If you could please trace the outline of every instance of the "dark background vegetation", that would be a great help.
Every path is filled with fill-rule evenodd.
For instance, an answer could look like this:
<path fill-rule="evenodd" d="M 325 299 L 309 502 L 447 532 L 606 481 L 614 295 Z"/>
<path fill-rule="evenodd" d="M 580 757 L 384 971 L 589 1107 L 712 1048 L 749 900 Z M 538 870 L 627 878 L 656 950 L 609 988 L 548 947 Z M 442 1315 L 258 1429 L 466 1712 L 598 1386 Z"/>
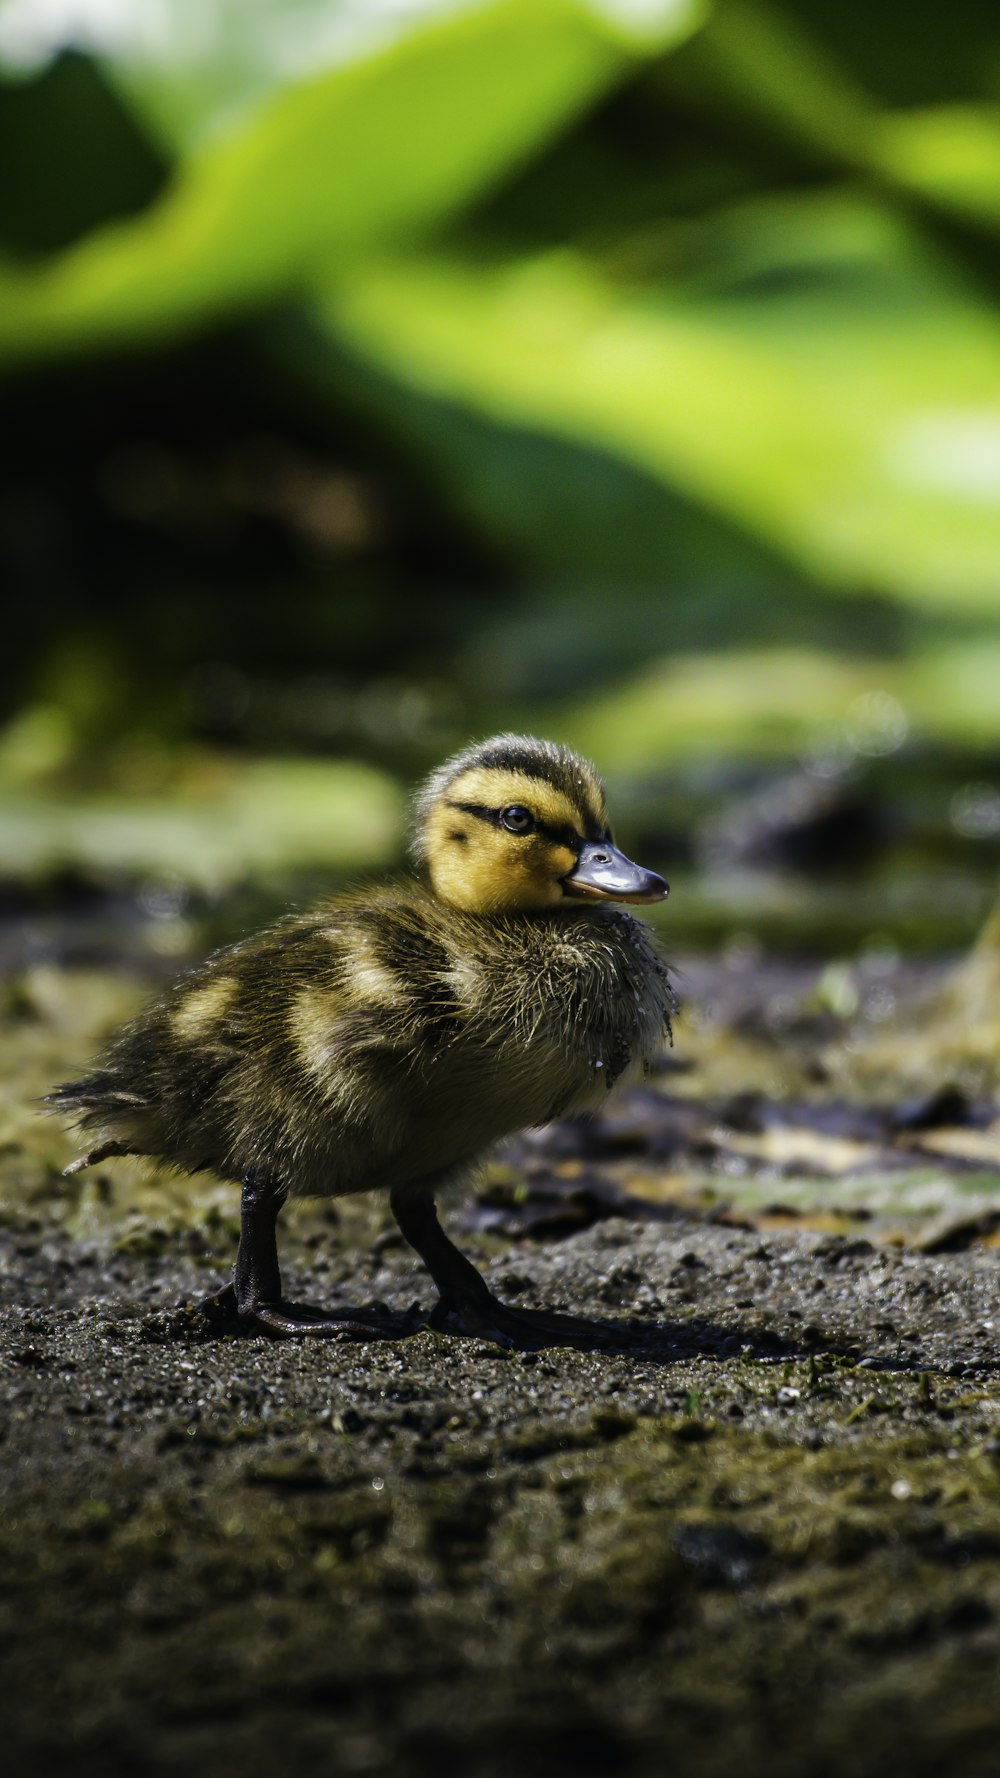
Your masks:
<path fill-rule="evenodd" d="M 0 532 L 7 629 L 0 667 L 3 876 L 42 887 L 168 882 L 213 893 L 243 881 L 381 865 L 399 852 L 398 786 L 469 736 L 502 726 L 542 728 L 593 752 L 609 776 L 631 840 L 674 876 L 673 930 L 700 940 L 739 928 L 824 951 L 879 937 L 931 950 L 971 939 L 990 901 L 1000 849 L 1000 251 L 1000 34 L 992 7 L 967 0 L 946 24 L 928 2 L 897 16 L 825 0 L 646 7 L 567 4 L 370 8 L 321 1 L 102 9 L 103 25 L 10 1 L 0 12 L 0 349 L 5 417 Z M 285 834 L 262 859 L 232 811 L 242 781 L 264 827 L 278 804 Z M 330 773 L 311 819 L 309 758 L 367 763 L 368 775 Z"/>

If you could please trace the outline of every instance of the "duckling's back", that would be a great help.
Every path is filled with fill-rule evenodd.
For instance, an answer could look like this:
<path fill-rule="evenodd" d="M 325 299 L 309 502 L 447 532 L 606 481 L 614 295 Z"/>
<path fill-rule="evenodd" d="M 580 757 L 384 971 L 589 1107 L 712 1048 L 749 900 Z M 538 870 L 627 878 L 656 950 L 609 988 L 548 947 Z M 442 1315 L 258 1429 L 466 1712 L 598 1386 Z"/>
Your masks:
<path fill-rule="evenodd" d="M 91 1152 L 143 1152 L 189 1172 L 207 1168 L 234 1180 L 265 1166 L 292 1191 L 323 1196 L 436 1179 L 457 1173 L 498 1137 L 571 1111 L 593 1109 L 622 1075 L 646 1067 L 668 1032 L 672 998 L 666 969 L 642 925 L 610 907 L 490 917 L 457 912 L 414 883 L 355 897 L 285 921 L 253 939 L 222 952 L 179 981 L 124 1029 L 93 1076 L 60 1089 L 54 1100 L 96 1138 Z"/>

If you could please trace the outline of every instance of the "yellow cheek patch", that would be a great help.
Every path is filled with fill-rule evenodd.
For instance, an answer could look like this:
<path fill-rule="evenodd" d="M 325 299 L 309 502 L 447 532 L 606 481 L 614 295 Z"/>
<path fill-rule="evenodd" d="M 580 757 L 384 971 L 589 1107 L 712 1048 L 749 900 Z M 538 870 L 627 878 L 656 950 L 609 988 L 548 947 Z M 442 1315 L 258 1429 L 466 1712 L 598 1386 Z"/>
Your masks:
<path fill-rule="evenodd" d="M 240 986 L 234 977 L 221 976 L 202 987 L 193 990 L 186 995 L 172 1015 L 171 1023 L 174 1033 L 182 1039 L 190 1041 L 203 1037 L 227 1010 Z"/>
<path fill-rule="evenodd" d="M 546 856 L 546 865 L 549 872 L 561 878 L 569 873 L 573 869 L 577 862 L 576 854 L 567 847 L 558 846 L 550 849 Z"/>

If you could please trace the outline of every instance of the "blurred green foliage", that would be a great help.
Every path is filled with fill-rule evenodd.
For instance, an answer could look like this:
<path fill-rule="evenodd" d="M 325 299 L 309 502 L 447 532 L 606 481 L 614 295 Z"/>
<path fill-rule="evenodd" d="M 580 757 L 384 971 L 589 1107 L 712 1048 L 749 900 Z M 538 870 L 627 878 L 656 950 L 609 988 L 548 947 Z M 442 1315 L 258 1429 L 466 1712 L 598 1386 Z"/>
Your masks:
<path fill-rule="evenodd" d="M 574 0 L 505 0 L 505 4 L 461 10 L 441 20 L 430 18 L 391 43 L 262 96 L 249 118 L 204 145 L 197 130 L 186 131 L 171 186 L 141 216 L 88 236 L 43 267 L 10 269 L 4 283 L 0 349 L 11 356 L 148 338 L 305 289 L 330 263 L 342 268 L 399 241 L 420 239 L 475 199 L 620 77 L 628 55 L 629 35 Z M 689 17 L 688 0 L 675 0 L 669 14 Z"/>
<path fill-rule="evenodd" d="M 189 43 L 192 10 L 177 0 L 173 52 L 154 71 L 126 45 L 104 62 L 111 87 L 127 94 L 139 125 L 137 163 L 169 144 L 175 158 L 169 183 L 138 213 L 86 229 L 63 252 L 30 264 L 9 261 L 0 283 L 0 351 L 8 361 L 131 346 L 294 296 L 317 315 L 313 351 L 350 352 L 393 378 L 497 419 L 600 447 L 764 539 L 816 580 L 995 611 L 1000 550 L 1000 333 L 992 293 L 970 263 L 1000 221 L 1000 108 L 974 89 L 901 111 L 823 41 L 830 10 L 724 0 L 706 10 L 684 0 L 647 8 L 644 32 L 628 27 L 629 8 L 553 0 L 410 10 L 389 42 L 372 42 L 361 9 L 210 6 L 198 56 Z M 601 108 L 624 82 L 636 90 L 642 138 L 600 158 Z M 57 140 L 49 148 L 53 196 L 65 205 L 56 171 L 71 145 Z M 941 224 L 982 233 L 963 259 Z M 330 66 L 306 69 L 310 42 L 321 52 L 325 27 Z M 135 210 L 120 172 L 113 207 Z M 859 43 L 871 36 L 867 11 L 855 8 Z M 36 193 L 35 241 L 46 238 Z"/>
<path fill-rule="evenodd" d="M 591 749 L 621 778 L 715 757 L 864 757 L 926 743 L 962 754 L 948 795 L 992 784 L 1000 733 L 1000 21 L 988 0 L 910 5 L 904 18 L 848 0 L 426 0 L 384 9 L 358 0 L 166 0 L 157 8 L 75 4 L 68 48 L 58 4 L 0 3 L 0 372 L 8 415 L 0 558 L 14 596 L 0 778 L 28 793 L 146 796 L 149 757 L 195 738 L 267 752 L 349 752 L 410 771 L 475 728 L 536 723 Z M 856 740 L 862 710 L 897 711 L 881 741 Z M 186 797 L 183 760 L 163 791 Z"/>

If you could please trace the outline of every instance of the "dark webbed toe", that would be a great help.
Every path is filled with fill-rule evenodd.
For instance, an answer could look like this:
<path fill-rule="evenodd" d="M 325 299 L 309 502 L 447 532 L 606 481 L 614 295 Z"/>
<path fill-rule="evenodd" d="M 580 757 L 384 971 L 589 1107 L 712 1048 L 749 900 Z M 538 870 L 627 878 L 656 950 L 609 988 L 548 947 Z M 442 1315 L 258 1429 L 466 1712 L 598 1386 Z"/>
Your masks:
<path fill-rule="evenodd" d="M 399 1339 L 417 1332 L 421 1323 L 412 1316 L 393 1316 L 388 1310 L 357 1308 L 326 1310 L 309 1305 L 278 1300 L 272 1303 L 258 1301 L 239 1307 L 234 1286 L 230 1284 L 198 1305 L 211 1324 L 235 1331 L 264 1333 L 275 1338 L 340 1338 L 356 1340 Z"/>
<path fill-rule="evenodd" d="M 281 1301 L 276 1304 L 260 1304 L 240 1319 L 243 1325 L 279 1338 L 341 1338 L 355 1340 L 396 1340 L 412 1334 L 418 1329 L 413 1322 L 402 1317 L 395 1318 L 386 1312 L 363 1309 L 346 1309 L 342 1311 L 325 1311 L 306 1305 Z"/>

